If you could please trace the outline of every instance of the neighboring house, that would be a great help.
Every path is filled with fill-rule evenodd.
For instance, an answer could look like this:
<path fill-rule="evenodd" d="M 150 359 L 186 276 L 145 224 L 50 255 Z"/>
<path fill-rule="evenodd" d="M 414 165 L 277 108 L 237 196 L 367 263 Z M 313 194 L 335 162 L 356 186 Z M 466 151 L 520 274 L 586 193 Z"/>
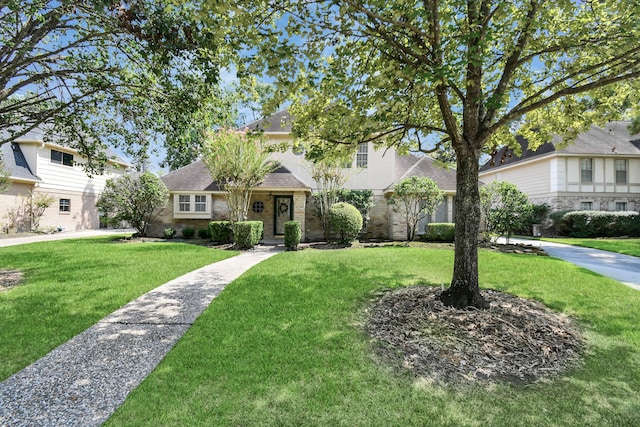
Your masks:
<path fill-rule="evenodd" d="M 481 167 L 479 177 L 485 184 L 496 180 L 509 181 L 529 196 L 530 201 L 535 204 L 547 203 L 552 211 L 572 210 L 636 211 L 640 209 L 640 136 L 632 136 L 627 129 L 630 122 L 611 122 L 602 128 L 593 126 L 586 132 L 579 135 L 574 143 L 564 146 L 560 138 L 556 137 L 533 151 L 528 149 L 528 142 L 523 138 L 518 138 L 523 153 L 520 157 L 510 149 L 502 149 Z"/>
<path fill-rule="evenodd" d="M 35 129 L 11 143 L 6 143 L 0 146 L 0 152 L 9 176 L 11 184 L 7 191 L 0 194 L 0 227 L 7 229 L 10 213 L 18 211 L 29 193 L 41 193 L 54 197 L 54 203 L 46 209 L 40 221 L 40 230 L 59 229 L 69 230 L 96 229 L 100 227 L 99 213 L 95 206 L 97 199 L 104 188 L 107 179 L 123 175 L 132 166 L 108 150 L 107 155 L 111 160 L 107 164 L 103 175 L 88 176 L 81 166 L 87 161 L 77 151 L 50 141 L 46 142 L 42 130 Z M 32 226 L 23 220 L 22 228 L 28 229 Z"/>
<path fill-rule="evenodd" d="M 403 215 L 395 213 L 387 203 L 396 183 L 404 178 L 412 176 L 427 176 L 432 178 L 446 194 L 445 200 L 428 221 L 453 222 L 453 204 L 455 192 L 455 171 L 438 166 L 430 157 L 419 157 L 411 155 L 399 155 L 394 149 L 374 150 L 372 143 L 360 144 L 349 168 L 349 178 L 344 188 L 358 190 L 372 190 L 374 205 L 364 237 L 370 239 L 406 239 L 406 226 Z M 269 239 L 284 235 L 284 221 L 295 220 L 301 223 L 303 241 L 322 240 L 323 232 L 311 194 L 317 187 L 310 173 L 309 163 L 305 160 L 303 152 L 290 150 L 283 153 L 272 153 L 271 158 L 282 165 L 277 171 L 268 175 L 263 183 L 254 189 L 248 220 L 260 220 L 264 222 L 264 237 Z M 169 206 L 161 212 L 150 229 L 150 235 L 161 235 L 165 227 L 174 227 L 179 231 L 185 227 L 202 228 L 211 220 L 227 219 L 227 209 L 223 194 L 217 184 L 213 182 L 203 161 L 196 162 L 172 172 L 162 178 L 171 193 Z M 262 130 L 270 143 L 292 142 L 290 119 L 286 110 L 265 119 L 251 123 L 246 127 L 252 130 Z M 420 231 L 424 233 L 424 223 Z"/>

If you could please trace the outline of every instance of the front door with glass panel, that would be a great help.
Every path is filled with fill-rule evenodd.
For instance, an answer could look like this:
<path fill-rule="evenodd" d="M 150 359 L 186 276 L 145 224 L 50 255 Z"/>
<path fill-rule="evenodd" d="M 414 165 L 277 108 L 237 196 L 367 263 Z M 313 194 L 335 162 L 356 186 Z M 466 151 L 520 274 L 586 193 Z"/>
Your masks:
<path fill-rule="evenodd" d="M 274 235 L 284 235 L 284 224 L 288 221 L 293 220 L 293 200 L 292 196 L 275 196 L 274 199 L 274 212 L 275 216 L 274 223 Z"/>

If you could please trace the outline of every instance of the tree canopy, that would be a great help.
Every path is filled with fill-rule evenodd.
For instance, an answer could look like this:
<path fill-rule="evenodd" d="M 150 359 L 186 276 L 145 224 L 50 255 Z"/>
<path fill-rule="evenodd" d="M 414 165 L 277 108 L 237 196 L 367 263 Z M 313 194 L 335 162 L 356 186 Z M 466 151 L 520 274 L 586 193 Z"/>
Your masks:
<path fill-rule="evenodd" d="M 23 0 L 2 2 L 0 6 L 0 144 L 10 141 L 37 127 L 56 133 L 57 142 L 61 138 L 92 160 L 103 160 L 102 148 L 107 144 L 121 148 L 137 159 L 144 159 L 152 142 L 182 134 L 191 124 L 192 114 L 202 108 L 203 103 L 219 96 L 217 87 L 218 69 L 211 32 L 197 18 L 192 5 L 167 4 L 154 0 L 136 0 L 130 1 L 106 0 L 74 1 Z"/>
<path fill-rule="evenodd" d="M 96 205 L 103 213 L 106 219 L 128 222 L 137 232 L 138 236 L 146 236 L 150 224 L 159 213 L 167 204 L 169 197 L 169 192 L 164 183 L 155 175 L 149 172 L 139 174 L 128 174 L 120 177 L 107 180 L 105 188 Z"/>
<path fill-rule="evenodd" d="M 226 36 L 229 60 L 235 60 L 241 76 L 268 74 L 276 87 L 270 107 L 291 99 L 290 113 L 297 118 L 293 130 L 299 136 L 312 136 L 338 144 L 356 144 L 373 139 L 378 145 L 394 145 L 402 150 L 413 149 L 428 151 L 449 143 L 456 155 L 457 185 L 455 262 L 451 286 L 441 298 L 447 305 L 488 307 L 478 289 L 478 238 L 480 219 L 478 164 L 481 154 L 504 144 L 514 145 L 516 130 L 534 145 L 548 141 L 553 133 L 570 139 L 590 125 L 633 113 L 639 108 L 636 78 L 640 76 L 640 26 L 637 22 L 640 6 L 636 0 L 577 1 L 573 0 L 410 0 L 280 1 L 252 0 L 230 4 L 208 1 L 204 10 L 218 23 L 218 36 Z"/>
<path fill-rule="evenodd" d="M 443 201 L 444 193 L 432 179 L 427 177 L 412 176 L 404 179 L 397 183 L 394 187 L 394 192 L 390 201 L 394 206 L 394 211 L 402 213 L 405 217 L 407 229 L 407 241 L 414 241 L 417 225 L 421 219 L 432 214 L 438 205 Z"/>

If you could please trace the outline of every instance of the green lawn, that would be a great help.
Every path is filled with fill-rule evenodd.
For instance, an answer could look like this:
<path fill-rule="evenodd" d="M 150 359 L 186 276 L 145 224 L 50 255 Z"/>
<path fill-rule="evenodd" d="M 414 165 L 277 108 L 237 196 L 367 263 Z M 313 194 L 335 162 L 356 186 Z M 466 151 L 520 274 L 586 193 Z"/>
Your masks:
<path fill-rule="evenodd" d="M 0 293 L 0 381 L 43 356 L 56 347 L 94 324 L 99 320 L 135 298 L 176 277 L 213 262 L 232 256 L 235 252 L 216 250 L 200 246 L 175 243 L 120 243 L 114 241 L 115 237 L 102 237 L 31 244 L 0 248 L 0 268 L 22 270 L 26 279 L 22 285 Z"/>
<path fill-rule="evenodd" d="M 577 238 L 546 238 L 542 240 L 552 242 L 561 243 L 598 249 L 630 255 L 640 257 L 640 239 L 607 239 L 601 238 L 597 239 Z"/>
<path fill-rule="evenodd" d="M 585 328 L 588 344 L 584 366 L 566 376 L 549 383 L 524 386 L 467 387 L 456 388 L 426 383 L 377 363 L 371 354 L 371 344 L 358 327 L 358 315 L 373 293 L 382 289 L 417 284 L 446 285 L 451 277 L 453 251 L 395 247 L 346 250 L 287 252 L 259 264 L 229 286 L 214 301 L 147 380 L 132 394 L 106 425 L 111 426 L 534 426 L 640 426 L 640 292 L 556 259 L 485 252 L 480 253 L 482 285 L 542 301 L 550 307 L 577 317 Z"/>

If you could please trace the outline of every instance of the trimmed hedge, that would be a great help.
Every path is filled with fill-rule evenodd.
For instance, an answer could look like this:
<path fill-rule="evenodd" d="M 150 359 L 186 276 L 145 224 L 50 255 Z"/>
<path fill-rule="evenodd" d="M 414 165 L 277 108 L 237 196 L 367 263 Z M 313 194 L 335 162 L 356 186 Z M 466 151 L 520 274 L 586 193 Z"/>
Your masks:
<path fill-rule="evenodd" d="M 197 233 L 199 238 L 204 239 L 209 239 L 211 238 L 211 234 L 209 229 L 207 228 L 200 228 Z"/>
<path fill-rule="evenodd" d="M 263 232 L 263 221 L 244 221 L 242 222 L 237 222 L 234 227 L 235 228 L 234 237 L 235 243 L 239 248 L 246 249 L 252 248 L 259 243 Z"/>
<path fill-rule="evenodd" d="M 428 223 L 425 228 L 426 233 L 424 237 L 426 241 L 449 242 L 453 242 L 455 235 L 455 224 L 451 223 Z"/>
<path fill-rule="evenodd" d="M 233 242 L 233 232 L 232 227 L 230 221 L 213 221 L 209 223 L 209 233 L 212 241 L 220 243 L 229 243 Z"/>
<path fill-rule="evenodd" d="M 344 244 L 352 243 L 358 236 L 362 228 L 363 223 L 363 219 L 361 214 L 356 207 L 350 204 L 342 202 L 340 202 L 333 205 L 330 210 L 330 222 L 331 226 L 340 236 L 340 242 Z"/>
<path fill-rule="evenodd" d="M 187 239 L 192 239 L 195 235 L 195 229 L 191 227 L 186 227 L 184 228 L 183 228 L 181 233 L 184 238 Z"/>
<path fill-rule="evenodd" d="M 297 221 L 289 221 L 284 223 L 284 239 L 285 247 L 289 250 L 297 250 L 297 247 L 300 242 L 301 238 L 301 224 Z"/>
<path fill-rule="evenodd" d="M 640 215 L 636 212 L 584 211 L 572 211 L 564 214 L 560 219 L 556 219 L 554 223 L 556 230 L 562 234 L 566 234 L 572 237 L 586 238 L 595 237 L 603 237 L 640 236 Z"/>

